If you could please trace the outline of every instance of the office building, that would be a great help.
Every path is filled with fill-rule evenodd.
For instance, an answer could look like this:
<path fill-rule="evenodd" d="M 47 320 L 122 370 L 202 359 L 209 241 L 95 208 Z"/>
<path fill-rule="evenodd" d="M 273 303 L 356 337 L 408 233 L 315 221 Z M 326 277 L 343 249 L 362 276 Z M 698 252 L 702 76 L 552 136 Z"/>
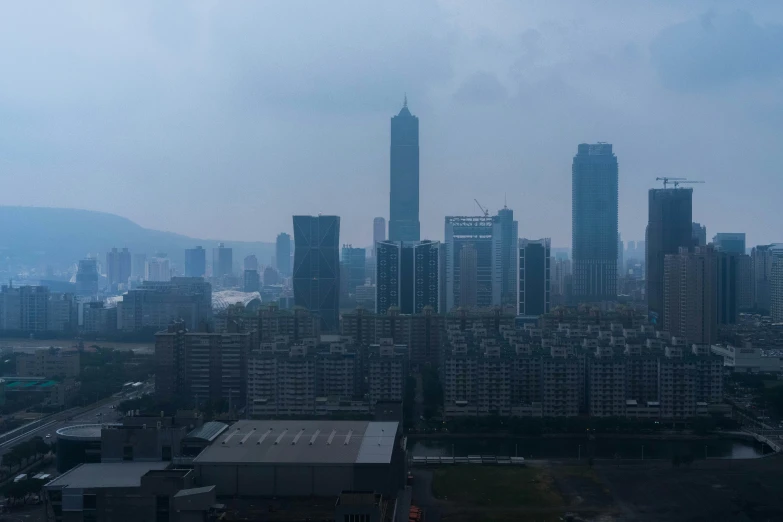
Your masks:
<path fill-rule="evenodd" d="M 18 353 L 16 360 L 16 375 L 21 377 L 72 378 L 78 377 L 81 371 L 80 360 L 80 355 L 78 351 L 64 351 L 60 349 L 40 349 L 30 353 Z"/>
<path fill-rule="evenodd" d="M 206 277 L 206 250 L 201 246 L 197 246 L 194 248 L 185 250 L 185 277 Z"/>
<path fill-rule="evenodd" d="M 246 402 L 248 360 L 251 347 L 251 334 L 234 330 L 221 333 L 189 332 L 185 333 L 184 352 L 179 364 L 185 366 L 185 381 L 177 384 L 178 396 L 200 408 L 207 404 L 220 404 L 228 411 L 244 406 Z"/>
<path fill-rule="evenodd" d="M 146 261 L 145 271 L 145 275 L 144 277 L 145 281 L 160 282 L 165 282 L 171 280 L 171 275 L 170 260 L 164 255 L 159 254 L 154 257 Z"/>
<path fill-rule="evenodd" d="M 447 216 L 445 220 L 445 279 L 446 285 L 444 313 L 455 307 L 470 305 L 479 308 L 486 308 L 501 304 L 501 296 L 492 289 L 499 289 L 502 279 L 501 256 L 499 251 L 500 241 L 494 239 L 495 225 L 495 218 L 488 216 L 469 217 L 465 216 Z M 463 276 L 462 269 L 463 265 L 468 272 Z M 464 256 L 462 253 L 463 249 L 468 249 Z"/>
<path fill-rule="evenodd" d="M 258 271 L 259 267 L 258 259 L 254 254 L 250 254 L 244 258 L 243 267 L 244 265 L 244 270 L 253 270 Z"/>
<path fill-rule="evenodd" d="M 736 324 L 738 317 L 739 305 L 741 292 L 740 283 L 740 275 L 741 257 L 746 255 L 734 252 L 720 251 L 716 251 L 716 280 L 717 320 L 719 325 Z"/>
<path fill-rule="evenodd" d="M 550 238 L 536 240 L 520 239 L 518 252 L 519 260 L 519 289 L 517 314 L 524 316 L 539 316 L 549 312 L 551 285 L 550 274 L 551 264 Z"/>
<path fill-rule="evenodd" d="M 70 332 L 75 331 L 78 321 L 78 309 L 75 302 L 73 293 L 60 293 L 50 292 L 47 308 L 47 330 L 51 332 Z"/>
<path fill-rule="evenodd" d="M 174 277 L 169 281 L 161 282 L 145 281 L 137 288 L 126 293 L 118 304 L 118 329 L 129 332 L 146 329 L 158 331 L 166 328 L 174 321 L 181 320 L 185 323 L 184 327 L 190 330 L 196 330 L 203 324 L 209 324 L 212 319 L 212 286 L 202 278 L 188 278 Z"/>
<path fill-rule="evenodd" d="M 375 217 L 373 221 L 373 240 L 372 257 L 375 257 L 375 244 L 382 241 L 386 241 L 386 221 L 384 217 Z"/>
<path fill-rule="evenodd" d="M 339 325 L 339 293 L 340 283 L 339 244 L 340 218 L 336 216 L 320 216 L 293 216 L 295 252 L 293 280 L 294 299 L 297 306 L 306 308 L 320 317 L 323 333 L 337 332 Z"/>
<path fill-rule="evenodd" d="M 783 322 L 783 249 L 776 252 L 771 263 L 770 286 L 770 314 L 773 321 L 778 323 Z"/>
<path fill-rule="evenodd" d="M 229 247 L 226 247 L 224 243 L 219 243 L 217 247 L 213 249 L 212 278 L 221 278 L 233 275 L 233 249 Z"/>
<path fill-rule="evenodd" d="M 772 244 L 768 245 L 759 245 L 753 248 L 751 253 L 753 276 L 754 308 L 758 311 L 764 313 L 769 313 L 771 309 L 772 295 L 772 269 L 775 258 L 783 249 L 783 245 L 779 244 Z"/>
<path fill-rule="evenodd" d="M 117 307 L 110 308 L 105 306 L 104 302 L 100 301 L 91 301 L 93 302 L 78 303 L 82 311 L 82 320 L 81 331 L 87 333 L 104 333 L 112 330 L 116 330 L 117 322 Z"/>
<path fill-rule="evenodd" d="M 289 277 L 291 274 L 291 236 L 286 233 L 280 233 L 276 239 L 276 251 L 275 258 L 277 271 L 284 277 Z"/>
<path fill-rule="evenodd" d="M 112 250 L 106 254 L 106 272 L 108 285 L 112 289 L 117 289 L 118 285 L 127 285 L 128 280 L 131 276 L 131 254 L 127 248 L 123 248 L 120 252 L 117 248 L 112 248 Z"/>
<path fill-rule="evenodd" d="M 518 243 L 518 222 L 513 219 L 513 211 L 504 206 L 493 219 L 493 239 L 496 243 L 494 247 L 495 255 L 501 258 L 495 265 L 500 272 L 499 277 L 493 277 L 493 295 L 499 295 L 501 306 L 517 307 L 517 283 L 518 275 L 517 271 Z"/>
<path fill-rule="evenodd" d="M 690 252 L 684 247 L 676 254 L 667 254 L 665 258 L 664 271 L 664 300 L 663 329 L 676 338 L 684 339 L 689 343 L 700 345 L 709 345 L 717 341 L 718 325 L 718 266 L 716 253 L 710 245 L 706 247 L 695 247 L 695 252 Z"/>
<path fill-rule="evenodd" d="M 699 224 L 701 223 L 692 222 L 692 234 L 693 246 L 706 246 L 707 242 L 707 237 L 706 226 Z"/>
<path fill-rule="evenodd" d="M 145 274 L 146 261 L 147 257 L 145 253 L 138 253 L 136 254 L 132 254 L 131 277 L 137 279 L 143 279 Z"/>
<path fill-rule="evenodd" d="M 412 115 L 407 106 L 407 97 L 399 114 L 391 118 L 390 177 L 390 204 L 389 241 L 418 241 L 420 237 L 419 206 L 419 125 L 418 118 Z"/>
<path fill-rule="evenodd" d="M 657 324 L 663 316 L 664 310 L 664 263 L 666 255 L 679 254 L 681 248 L 687 249 L 693 247 L 692 230 L 692 188 L 665 188 L 663 189 L 650 189 L 648 196 L 648 222 L 646 234 L 646 295 L 650 320 L 653 324 Z"/>
<path fill-rule="evenodd" d="M 421 313 L 424 308 L 430 306 L 436 313 L 439 308 L 440 285 L 439 270 L 440 242 L 425 241 L 417 243 L 410 243 L 386 241 L 376 243 L 376 313 L 385 315 L 390 308 L 395 308 L 404 314 Z"/>
<path fill-rule="evenodd" d="M 716 250 L 722 252 L 739 254 L 741 255 L 746 253 L 745 240 L 745 233 L 717 233 L 713 238 L 713 243 Z"/>
<path fill-rule="evenodd" d="M 354 295 L 357 287 L 365 284 L 366 274 L 366 250 L 363 248 L 355 248 L 351 245 L 343 245 L 342 250 L 341 262 L 345 269 L 347 280 L 345 283 L 348 294 Z"/>
<path fill-rule="evenodd" d="M 93 296 L 97 295 L 99 286 L 99 274 L 97 266 L 97 261 L 94 259 L 83 259 L 78 262 L 78 267 L 76 276 L 77 290 L 77 294 L 81 296 Z"/>
<path fill-rule="evenodd" d="M 251 270 L 245 269 L 243 275 L 243 292 L 259 292 L 261 288 L 260 281 L 260 276 L 257 270 Z"/>
<path fill-rule="evenodd" d="M 572 247 L 573 269 L 573 298 L 579 302 L 612 301 L 617 297 L 618 181 L 618 164 L 610 143 L 593 144 L 580 144 L 572 165 Z"/>
<path fill-rule="evenodd" d="M 617 245 L 618 251 L 617 266 L 617 270 L 618 278 L 625 275 L 624 260 L 624 244 L 621 238 L 621 234 L 618 234 Z"/>

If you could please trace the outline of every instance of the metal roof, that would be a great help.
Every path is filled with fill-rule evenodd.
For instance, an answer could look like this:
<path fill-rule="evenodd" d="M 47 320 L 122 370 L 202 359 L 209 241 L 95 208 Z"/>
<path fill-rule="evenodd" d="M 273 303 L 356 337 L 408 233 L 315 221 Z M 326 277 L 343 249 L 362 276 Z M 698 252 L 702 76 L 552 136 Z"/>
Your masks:
<path fill-rule="evenodd" d="M 183 489 L 177 492 L 174 496 L 175 498 L 179 497 L 179 498 L 188 496 L 201 494 L 210 492 L 215 489 L 215 485 L 209 485 L 211 486 L 198 487 L 186 489 Z"/>
<path fill-rule="evenodd" d="M 116 488 L 139 487 L 142 476 L 152 470 L 162 470 L 169 466 L 169 462 L 119 462 L 115 463 L 98 463 L 82 464 L 72 469 L 45 485 L 47 489 L 56 488 Z"/>
<path fill-rule="evenodd" d="M 185 439 L 199 439 L 210 442 L 221 433 L 228 428 L 228 425 L 224 423 L 215 421 L 205 422 L 202 426 L 194 429 L 186 435 Z"/>
<path fill-rule="evenodd" d="M 398 427 L 398 422 L 338 421 L 323 420 L 257 421 L 242 420 L 232 425 L 218 437 L 215 441 L 193 460 L 193 464 L 240 464 L 249 465 L 262 463 L 273 464 L 373 464 L 390 462 Z"/>

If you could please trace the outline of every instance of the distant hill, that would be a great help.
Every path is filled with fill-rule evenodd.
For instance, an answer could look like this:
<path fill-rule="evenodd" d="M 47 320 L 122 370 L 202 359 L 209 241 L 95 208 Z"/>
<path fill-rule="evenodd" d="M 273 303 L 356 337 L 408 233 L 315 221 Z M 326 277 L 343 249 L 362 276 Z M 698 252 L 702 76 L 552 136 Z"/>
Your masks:
<path fill-rule="evenodd" d="M 225 241 L 217 239 L 197 239 L 174 233 L 146 229 L 126 218 L 108 213 L 74 209 L 33 207 L 0 206 L 0 260 L 34 266 L 50 264 L 56 267 L 66 267 L 85 257 L 88 253 L 99 256 L 100 262 L 105 262 L 105 253 L 113 247 L 121 248 L 126 247 L 133 253 L 146 253 L 148 257 L 158 252 L 166 252 L 173 263 L 180 266 L 184 265 L 184 250 L 199 245 L 207 249 L 207 264 L 211 263 L 211 249 L 221 242 L 234 249 L 233 258 L 235 266 L 241 267 L 245 255 L 255 254 L 261 264 L 268 264 L 274 252 L 274 243 Z"/>

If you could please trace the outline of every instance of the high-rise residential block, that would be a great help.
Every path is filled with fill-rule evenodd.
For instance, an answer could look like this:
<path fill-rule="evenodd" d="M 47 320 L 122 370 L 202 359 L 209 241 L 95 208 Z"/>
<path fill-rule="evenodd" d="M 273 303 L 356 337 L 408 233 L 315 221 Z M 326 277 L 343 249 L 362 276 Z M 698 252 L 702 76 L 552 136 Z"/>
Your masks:
<path fill-rule="evenodd" d="M 138 279 L 143 279 L 145 274 L 146 261 L 147 257 L 145 253 L 138 253 L 136 254 L 132 254 L 131 277 Z"/>
<path fill-rule="evenodd" d="M 775 250 L 771 265 L 770 284 L 770 313 L 774 322 L 783 322 L 783 247 L 779 250 Z"/>
<path fill-rule="evenodd" d="M 745 245 L 745 233 L 717 233 L 713 238 L 713 242 L 715 249 L 722 252 L 740 254 L 746 254 Z"/>
<path fill-rule="evenodd" d="M 748 311 L 754 309 L 754 296 L 755 284 L 753 278 L 753 260 L 751 256 L 747 254 L 743 254 L 739 256 L 738 273 L 738 311 Z"/>
<path fill-rule="evenodd" d="M 707 237 L 706 226 L 699 224 L 701 223 L 692 222 L 692 234 L 693 246 L 706 246 L 707 242 Z"/>
<path fill-rule="evenodd" d="M 297 341 L 307 338 L 317 338 L 320 334 L 320 319 L 312 314 L 308 309 L 298 308 L 291 310 L 282 310 L 275 304 L 270 304 L 259 309 L 257 321 L 257 330 L 260 342 L 271 342 L 279 336 L 284 336 L 293 341 Z"/>
<path fill-rule="evenodd" d="M 771 285 L 772 269 L 774 257 L 775 245 L 758 245 L 752 249 L 751 255 L 753 274 L 754 309 L 769 313 L 771 305 Z"/>
<path fill-rule="evenodd" d="M 204 324 L 208 324 L 212 318 L 212 286 L 201 278 L 174 277 L 169 281 L 162 282 L 146 281 L 139 287 L 126 293 L 118 306 L 118 329 L 128 332 L 150 329 L 162 330 L 174 321 L 182 320 L 185 329 L 196 330 Z"/>
<path fill-rule="evenodd" d="M 279 233 L 276 239 L 276 254 L 275 252 L 276 268 L 283 277 L 287 277 L 291 275 L 291 236 L 286 233 Z"/>
<path fill-rule="evenodd" d="M 440 266 L 439 259 L 441 248 L 438 242 L 424 241 L 417 243 L 411 243 L 384 241 L 376 244 L 376 312 L 383 315 L 391 308 L 397 308 L 403 314 L 420 313 L 426 307 L 430 307 L 437 312 L 439 307 L 440 283 Z"/>
<path fill-rule="evenodd" d="M 340 279 L 339 246 L 340 218 L 336 216 L 297 216 L 293 216 L 295 251 L 293 278 L 294 299 L 296 304 L 320 316 L 322 330 L 326 333 L 337 332 L 339 328 L 339 297 Z"/>
<path fill-rule="evenodd" d="M 681 248 L 687 249 L 693 247 L 692 230 L 692 188 L 666 188 L 664 189 L 650 189 L 648 201 L 648 222 L 646 234 L 646 294 L 650 319 L 655 325 L 661 321 L 664 311 L 664 264 L 666 255 L 679 254 Z"/>
<path fill-rule="evenodd" d="M 169 281 L 171 278 L 171 270 L 169 258 L 158 256 L 156 256 L 146 261 L 145 271 L 145 275 L 144 277 L 145 281 L 162 282 Z"/>
<path fill-rule="evenodd" d="M 618 164 L 610 143 L 580 144 L 572 165 L 572 246 L 573 268 L 573 298 L 580 302 L 615 300 L 617 295 L 618 183 Z"/>
<path fill-rule="evenodd" d="M 107 281 L 111 289 L 116 289 L 118 285 L 126 285 L 131 275 L 131 254 L 127 248 L 123 248 L 120 252 L 117 248 L 112 248 L 112 250 L 106 254 L 106 269 Z"/>
<path fill-rule="evenodd" d="M 197 246 L 194 248 L 185 250 L 185 277 L 205 277 L 206 273 L 206 251 L 202 246 Z"/>
<path fill-rule="evenodd" d="M 367 370 L 368 387 L 370 407 L 374 407 L 378 401 L 390 401 L 402 403 L 404 394 L 408 363 L 407 345 L 396 345 L 392 339 L 381 339 L 379 344 L 369 346 L 366 366 Z"/>
<path fill-rule="evenodd" d="M 390 177 L 390 202 L 389 241 L 418 241 L 420 237 L 419 206 L 419 122 L 417 117 L 412 115 L 407 106 L 407 97 L 399 114 L 391 118 Z"/>
<path fill-rule="evenodd" d="M 386 241 L 386 221 L 384 217 L 375 217 L 373 221 L 373 238 L 372 257 L 375 257 L 375 253 L 376 243 L 383 241 Z"/>
<path fill-rule="evenodd" d="M 550 306 L 551 280 L 551 262 L 552 262 L 549 237 L 537 240 L 520 239 L 518 251 L 519 279 L 518 314 L 525 316 L 539 316 L 549 312 Z"/>
<path fill-rule="evenodd" d="M 696 247 L 693 253 L 684 248 L 677 254 L 667 254 L 665 258 L 664 273 L 664 301 L 663 328 L 675 337 L 684 339 L 693 344 L 708 345 L 717 341 L 718 325 L 718 267 L 716 251 L 710 246 L 705 247 Z"/>
<path fill-rule="evenodd" d="M 62 331 L 62 328 L 54 328 L 49 320 L 50 302 L 52 295 L 47 287 L 41 286 L 26 286 L 14 287 L 10 284 L 0 287 L 0 330 L 12 330 L 28 332 Z"/>
<path fill-rule="evenodd" d="M 213 248 L 212 278 L 221 278 L 225 276 L 229 276 L 233 274 L 233 251 L 231 247 L 226 247 L 224 243 L 219 243 L 217 247 Z"/>

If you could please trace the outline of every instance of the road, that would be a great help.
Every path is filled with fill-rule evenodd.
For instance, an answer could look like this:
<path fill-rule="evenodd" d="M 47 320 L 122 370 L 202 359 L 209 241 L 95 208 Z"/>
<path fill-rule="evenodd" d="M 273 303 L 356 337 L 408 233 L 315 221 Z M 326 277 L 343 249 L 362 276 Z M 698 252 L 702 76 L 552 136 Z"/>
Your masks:
<path fill-rule="evenodd" d="M 148 384 L 142 389 L 122 394 L 109 400 L 105 399 L 87 410 L 74 416 L 59 414 L 53 416 L 51 421 L 21 435 L 11 438 L 0 445 L 0 456 L 13 446 L 37 436 L 43 437 L 48 442 L 54 442 L 56 438 L 56 431 L 64 427 L 81 424 L 91 424 L 117 422 L 122 418 L 115 408 L 121 401 L 137 397 L 142 393 L 149 393 L 152 389 L 152 385 Z"/>

